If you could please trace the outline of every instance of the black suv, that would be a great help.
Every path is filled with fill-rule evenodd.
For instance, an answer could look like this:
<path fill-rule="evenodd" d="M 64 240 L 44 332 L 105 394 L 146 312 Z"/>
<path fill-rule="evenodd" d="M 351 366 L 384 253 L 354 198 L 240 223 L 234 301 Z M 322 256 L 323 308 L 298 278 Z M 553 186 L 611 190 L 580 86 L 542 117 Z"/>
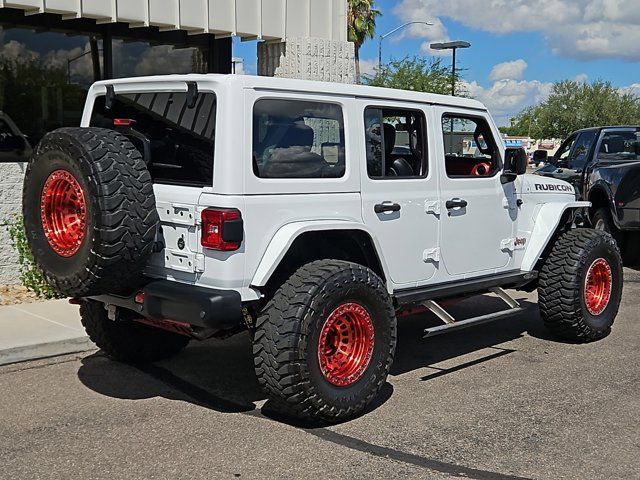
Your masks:
<path fill-rule="evenodd" d="M 629 264 L 640 260 L 640 126 L 620 126 L 618 127 L 599 127 L 586 129 L 575 132 L 564 141 L 555 155 L 547 159 L 547 151 L 539 150 L 534 153 L 534 162 L 544 161 L 548 163 L 534 173 L 564 180 L 573 184 L 579 198 L 591 201 L 592 206 L 589 212 L 589 220 L 595 228 L 610 232 L 618 242 Z"/>

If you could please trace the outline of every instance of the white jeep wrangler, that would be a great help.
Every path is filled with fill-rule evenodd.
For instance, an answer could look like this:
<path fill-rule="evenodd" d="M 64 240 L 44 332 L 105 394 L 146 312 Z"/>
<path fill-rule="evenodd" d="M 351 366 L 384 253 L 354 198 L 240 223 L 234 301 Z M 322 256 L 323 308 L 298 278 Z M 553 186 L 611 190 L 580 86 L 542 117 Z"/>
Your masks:
<path fill-rule="evenodd" d="M 444 324 L 425 331 L 426 336 L 494 320 L 521 308 L 504 289 L 538 290 L 541 318 L 554 333 L 580 342 L 606 337 L 618 311 L 623 285 L 620 255 L 612 238 L 605 233 L 572 227 L 575 213 L 590 204 L 576 201 L 573 187 L 561 181 L 527 174 L 524 151 L 505 149 L 498 131 L 485 107 L 475 100 L 377 88 L 247 76 L 191 75 L 114 80 L 94 84 L 89 93 L 81 128 L 63 128 L 50 133 L 40 142 L 29 164 L 24 185 L 24 221 L 34 258 L 51 285 L 80 303 L 83 323 L 94 342 L 115 359 L 133 362 L 157 360 L 177 353 L 193 338 L 225 337 L 244 329 L 251 331 L 256 375 L 268 394 L 299 416 L 337 422 L 361 413 L 384 384 L 395 354 L 397 314 L 417 307 L 432 311 Z M 503 312 L 457 321 L 442 307 L 441 300 L 491 292 L 498 294 L 508 306 Z"/>

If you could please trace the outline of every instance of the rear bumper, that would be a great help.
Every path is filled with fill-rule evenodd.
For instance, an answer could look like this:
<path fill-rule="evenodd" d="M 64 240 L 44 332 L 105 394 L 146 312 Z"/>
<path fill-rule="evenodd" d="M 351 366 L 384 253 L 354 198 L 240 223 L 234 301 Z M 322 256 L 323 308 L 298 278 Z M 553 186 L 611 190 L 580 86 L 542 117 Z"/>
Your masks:
<path fill-rule="evenodd" d="M 232 290 L 221 290 L 205 288 L 173 281 L 163 280 L 158 280 L 150 283 L 140 290 L 144 295 L 143 303 L 136 303 L 134 299 L 135 294 L 128 297 L 113 295 L 102 295 L 89 298 L 108 305 L 112 305 L 134 311 L 143 317 L 161 320 L 171 320 L 205 328 L 225 329 L 235 327 L 241 322 L 242 316 L 241 310 L 242 306 L 240 293 Z"/>

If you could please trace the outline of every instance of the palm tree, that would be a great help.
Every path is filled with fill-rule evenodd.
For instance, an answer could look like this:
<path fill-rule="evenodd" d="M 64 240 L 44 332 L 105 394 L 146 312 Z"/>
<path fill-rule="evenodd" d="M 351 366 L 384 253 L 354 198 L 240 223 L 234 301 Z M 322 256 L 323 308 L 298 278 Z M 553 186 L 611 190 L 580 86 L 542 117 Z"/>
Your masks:
<path fill-rule="evenodd" d="M 374 8 L 374 4 L 375 0 L 348 0 L 348 12 L 347 16 L 348 30 L 348 40 L 354 43 L 355 47 L 356 83 L 360 84 L 360 71 L 359 50 L 363 43 L 368 39 L 373 39 L 375 34 L 376 21 L 376 17 L 382 14 L 380 11 Z"/>

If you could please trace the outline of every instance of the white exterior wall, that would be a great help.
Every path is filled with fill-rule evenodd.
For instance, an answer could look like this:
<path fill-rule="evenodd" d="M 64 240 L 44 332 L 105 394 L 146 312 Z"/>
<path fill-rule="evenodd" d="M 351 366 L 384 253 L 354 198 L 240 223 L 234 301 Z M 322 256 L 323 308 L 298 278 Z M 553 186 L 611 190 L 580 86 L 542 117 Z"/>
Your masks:
<path fill-rule="evenodd" d="M 354 44 L 349 42 L 335 41 L 318 38 L 297 37 L 299 38 L 289 38 L 281 42 L 263 42 L 258 45 L 258 74 L 264 76 L 344 83 L 354 83 L 355 69 Z"/>
<path fill-rule="evenodd" d="M 271 40 L 284 39 L 288 37 L 311 37 L 346 42 L 346 22 L 347 0 L 341 0 L 15 0 L 0 0 L 0 8 L 11 8 L 24 9 L 27 14 L 48 13 L 62 14 L 67 18 L 91 18 L 103 22 L 124 22 L 136 26 L 156 26 L 166 30 L 183 30 L 193 33 L 209 33 Z"/>
<path fill-rule="evenodd" d="M 4 164 L 0 163 L 0 285 L 5 284 L 14 284 L 19 283 L 19 275 L 17 259 L 17 255 L 11 245 L 7 229 L 4 225 L 6 221 L 12 220 L 15 215 L 21 213 L 22 185 L 26 163 L 8 163 Z"/>

